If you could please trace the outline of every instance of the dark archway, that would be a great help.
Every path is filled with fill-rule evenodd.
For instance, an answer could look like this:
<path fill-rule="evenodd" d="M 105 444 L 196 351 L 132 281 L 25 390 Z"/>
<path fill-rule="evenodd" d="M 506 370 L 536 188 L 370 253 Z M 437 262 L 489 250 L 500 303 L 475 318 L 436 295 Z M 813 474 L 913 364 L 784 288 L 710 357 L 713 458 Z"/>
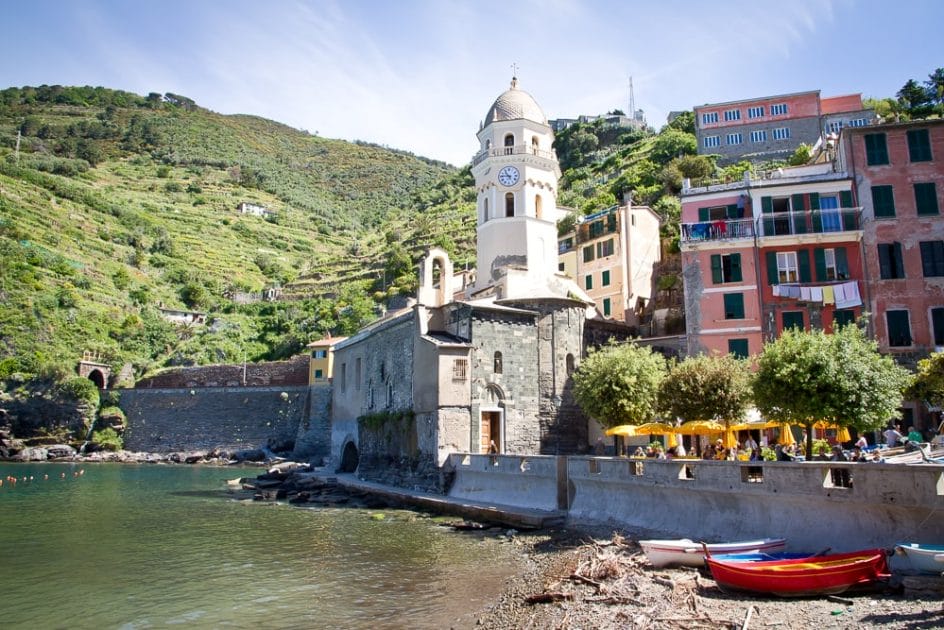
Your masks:
<path fill-rule="evenodd" d="M 344 446 L 342 453 L 340 465 L 337 472 L 344 473 L 352 473 L 356 471 L 359 461 L 358 449 L 353 442 L 349 441 Z"/>
<path fill-rule="evenodd" d="M 105 378 L 102 372 L 98 369 L 94 369 L 89 372 L 88 377 L 97 387 L 99 389 L 105 389 Z"/>

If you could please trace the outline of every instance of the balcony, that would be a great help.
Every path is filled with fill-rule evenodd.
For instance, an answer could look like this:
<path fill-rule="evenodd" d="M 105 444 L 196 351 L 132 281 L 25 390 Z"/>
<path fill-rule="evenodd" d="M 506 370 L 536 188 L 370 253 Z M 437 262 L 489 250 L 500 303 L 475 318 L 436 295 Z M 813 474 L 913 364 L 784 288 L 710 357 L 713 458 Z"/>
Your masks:
<path fill-rule="evenodd" d="M 861 207 L 855 207 L 797 212 L 782 212 L 766 213 L 756 218 L 758 222 L 758 236 L 789 236 L 793 235 L 856 231 L 861 229 Z"/>
<path fill-rule="evenodd" d="M 690 223 L 681 223 L 681 242 L 685 243 L 689 242 L 712 241 L 746 238 L 753 238 L 755 234 L 754 220 L 750 218 L 743 219 L 730 219 L 706 222 Z"/>
<path fill-rule="evenodd" d="M 518 144 L 520 145 L 495 147 L 490 149 L 481 151 L 475 155 L 472 162 L 473 167 L 489 157 L 495 157 L 526 154 L 556 161 L 557 158 L 555 150 L 545 150 L 537 148 L 529 144 Z"/>
<path fill-rule="evenodd" d="M 729 240 L 745 238 L 800 235 L 856 231 L 861 229 L 861 207 L 793 212 L 766 213 L 754 218 L 736 219 L 724 219 L 713 221 L 681 224 L 681 243 L 692 243 Z"/>

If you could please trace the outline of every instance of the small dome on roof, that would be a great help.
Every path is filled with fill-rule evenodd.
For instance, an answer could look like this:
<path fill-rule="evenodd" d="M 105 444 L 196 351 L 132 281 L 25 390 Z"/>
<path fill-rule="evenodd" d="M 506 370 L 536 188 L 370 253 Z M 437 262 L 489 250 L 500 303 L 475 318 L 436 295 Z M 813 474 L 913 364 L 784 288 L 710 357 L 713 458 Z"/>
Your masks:
<path fill-rule="evenodd" d="M 484 124 L 488 125 L 494 122 L 521 119 L 526 119 L 547 125 L 547 120 L 543 111 L 531 95 L 517 87 L 517 78 L 513 77 L 510 88 L 498 97 L 487 113 Z"/>

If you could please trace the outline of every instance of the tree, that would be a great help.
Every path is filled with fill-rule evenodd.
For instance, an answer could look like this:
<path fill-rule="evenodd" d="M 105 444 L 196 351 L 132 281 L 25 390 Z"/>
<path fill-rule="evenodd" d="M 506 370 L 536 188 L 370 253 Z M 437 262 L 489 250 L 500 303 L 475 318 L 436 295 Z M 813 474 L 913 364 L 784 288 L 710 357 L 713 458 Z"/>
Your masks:
<path fill-rule="evenodd" d="M 658 135 L 653 143 L 649 158 L 659 164 L 666 164 L 673 159 L 685 155 L 697 155 L 697 143 L 695 135 L 672 128 L 668 128 Z"/>
<path fill-rule="evenodd" d="M 920 360 L 917 365 L 917 371 L 913 381 L 906 393 L 906 398 L 925 401 L 933 406 L 944 406 L 944 353 L 933 353 L 927 358 Z"/>
<path fill-rule="evenodd" d="M 909 79 L 904 86 L 895 94 L 899 101 L 912 118 L 923 118 L 928 116 L 934 110 L 931 101 L 931 96 L 926 88 L 918 83 L 914 79 Z"/>
<path fill-rule="evenodd" d="M 678 114 L 672 121 L 667 124 L 667 127 L 673 129 L 695 135 L 695 119 L 693 111 L 685 111 Z"/>
<path fill-rule="evenodd" d="M 751 399 L 750 373 L 744 361 L 739 360 L 730 355 L 699 355 L 685 360 L 672 366 L 668 374 L 661 384 L 659 394 L 660 407 L 666 416 L 687 420 L 713 420 L 726 423 L 739 421 L 744 417 Z"/>
<path fill-rule="evenodd" d="M 930 74 L 928 79 L 925 83 L 930 100 L 936 105 L 936 110 L 938 114 L 944 115 L 944 68 L 938 68 Z"/>
<path fill-rule="evenodd" d="M 664 358 L 647 347 L 638 346 L 634 343 L 616 344 L 611 342 L 608 346 L 590 351 L 573 376 L 575 400 L 585 413 L 597 419 L 603 426 L 608 427 L 624 424 L 638 424 L 652 420 L 657 411 L 658 393 L 659 386 L 666 373 L 666 363 Z"/>
<path fill-rule="evenodd" d="M 807 164 L 810 160 L 812 156 L 812 150 L 811 146 L 805 143 L 801 143 L 787 161 L 790 166 L 801 166 Z"/>
<path fill-rule="evenodd" d="M 767 344 L 759 358 L 752 389 L 756 406 L 766 418 L 805 426 L 807 431 L 806 456 L 812 458 L 812 425 L 818 421 L 826 421 L 863 431 L 878 429 L 897 413 L 903 390 L 910 382 L 910 374 L 890 357 L 879 354 L 876 343 L 866 338 L 864 332 L 854 325 L 846 325 L 829 336 L 820 330 L 810 332 L 787 330 L 776 340 Z"/>

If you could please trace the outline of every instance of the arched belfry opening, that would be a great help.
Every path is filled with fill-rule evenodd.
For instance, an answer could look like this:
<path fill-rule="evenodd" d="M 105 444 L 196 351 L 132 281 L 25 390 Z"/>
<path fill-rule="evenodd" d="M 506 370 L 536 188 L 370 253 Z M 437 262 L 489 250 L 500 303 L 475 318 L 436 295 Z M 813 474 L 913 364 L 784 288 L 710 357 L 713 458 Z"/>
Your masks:
<path fill-rule="evenodd" d="M 506 217 L 515 217 L 515 202 L 514 193 L 508 192 L 505 196 L 505 213 Z"/>
<path fill-rule="evenodd" d="M 418 296 L 417 301 L 424 306 L 437 307 L 453 301 L 453 279 L 454 273 L 453 266 L 447 253 L 440 248 L 431 248 L 420 262 L 420 270 Z"/>
<path fill-rule="evenodd" d="M 535 208 L 536 218 L 541 219 L 543 218 L 543 202 L 542 198 L 540 194 L 535 195 Z"/>

